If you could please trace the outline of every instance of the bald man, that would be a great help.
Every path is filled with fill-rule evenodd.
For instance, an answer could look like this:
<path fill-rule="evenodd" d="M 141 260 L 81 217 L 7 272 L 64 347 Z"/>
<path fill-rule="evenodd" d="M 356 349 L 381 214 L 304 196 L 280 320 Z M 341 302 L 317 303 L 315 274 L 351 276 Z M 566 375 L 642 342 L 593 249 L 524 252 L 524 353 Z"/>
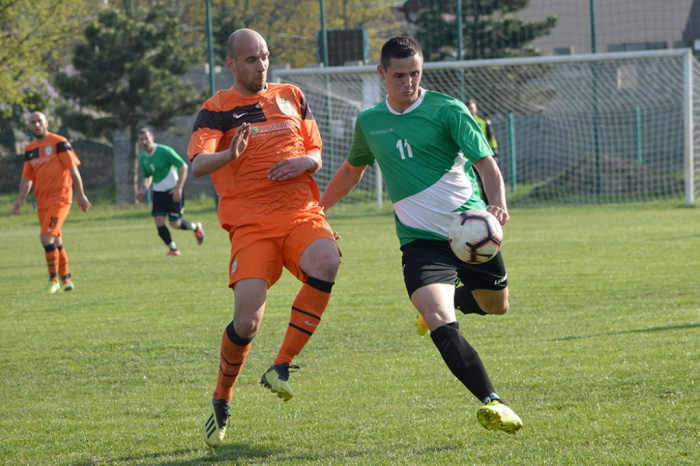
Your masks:
<path fill-rule="evenodd" d="M 40 239 L 45 251 L 45 255 L 49 273 L 49 280 L 45 290 L 48 294 L 60 291 L 72 291 L 75 287 L 72 281 L 66 252 L 63 245 L 61 228 L 68 215 L 72 202 L 72 187 L 75 188 L 77 201 L 81 210 L 88 211 L 91 205 L 84 192 L 82 180 L 78 169 L 79 161 L 69 142 L 63 137 L 48 131 L 48 123 L 45 115 L 39 111 L 29 115 L 28 128 L 36 138 L 25 149 L 25 161 L 18 196 L 13 208 L 14 214 L 20 214 L 22 202 L 33 186 L 41 230 Z"/>
<path fill-rule="evenodd" d="M 303 284 L 291 307 L 291 317 L 283 343 L 271 367 L 262 375 L 261 384 L 286 402 L 295 395 L 288 382 L 292 359 L 299 354 L 318 326 L 328 303 L 340 260 L 339 251 L 332 231 L 319 204 L 319 191 L 312 175 L 320 169 L 322 144 L 318 128 L 303 92 L 293 85 L 267 83 L 269 52 L 265 41 L 256 31 L 242 29 L 232 33 L 228 40 L 226 64 L 235 77 L 234 87 L 218 92 L 205 102 L 196 120 L 188 149 L 194 177 L 210 174 L 220 198 L 218 214 L 221 225 L 228 232 L 231 243 L 228 286 L 234 290 L 234 316 L 222 335 L 218 379 L 204 428 L 205 443 L 216 448 L 224 438 L 233 388 L 263 317 L 268 289 L 280 278 L 283 268 L 287 268 Z"/>

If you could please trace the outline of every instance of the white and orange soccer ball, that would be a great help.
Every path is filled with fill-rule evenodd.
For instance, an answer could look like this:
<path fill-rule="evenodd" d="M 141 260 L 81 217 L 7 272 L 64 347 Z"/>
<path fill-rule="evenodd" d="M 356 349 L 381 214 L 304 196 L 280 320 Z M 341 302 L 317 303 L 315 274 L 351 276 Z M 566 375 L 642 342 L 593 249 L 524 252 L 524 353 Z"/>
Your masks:
<path fill-rule="evenodd" d="M 468 210 L 459 214 L 450 227 L 448 234 L 448 239 L 451 247 L 456 256 L 463 261 L 472 264 L 484 263 L 493 258 L 498 252 L 503 240 L 503 232 L 500 224 L 496 218 L 487 211 L 477 210 Z"/>

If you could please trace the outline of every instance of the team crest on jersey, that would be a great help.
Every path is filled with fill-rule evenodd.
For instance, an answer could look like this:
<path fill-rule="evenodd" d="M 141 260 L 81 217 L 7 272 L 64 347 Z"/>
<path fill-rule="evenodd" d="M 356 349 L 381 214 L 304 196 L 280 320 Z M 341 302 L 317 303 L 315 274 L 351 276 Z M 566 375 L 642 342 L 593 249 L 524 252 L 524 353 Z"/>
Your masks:
<path fill-rule="evenodd" d="M 52 147 L 53 146 L 49 145 L 45 147 L 45 153 L 48 157 L 49 156 L 52 154 Z"/>
<path fill-rule="evenodd" d="M 238 257 L 234 258 L 234 259 L 232 263 L 231 270 L 231 274 L 232 276 L 235 272 L 237 268 L 237 258 Z"/>
<path fill-rule="evenodd" d="M 282 112 L 283 113 L 288 116 L 293 116 L 294 114 L 294 108 L 292 104 L 291 104 L 289 100 L 283 97 L 279 97 L 276 99 L 278 106 Z"/>

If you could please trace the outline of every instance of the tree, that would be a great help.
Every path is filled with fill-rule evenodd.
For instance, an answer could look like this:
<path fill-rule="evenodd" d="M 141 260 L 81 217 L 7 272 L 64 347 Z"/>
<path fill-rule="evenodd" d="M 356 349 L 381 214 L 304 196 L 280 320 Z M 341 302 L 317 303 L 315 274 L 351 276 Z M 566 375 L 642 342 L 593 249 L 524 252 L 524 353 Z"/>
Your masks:
<path fill-rule="evenodd" d="M 535 38 L 549 34 L 556 24 L 557 18 L 551 15 L 540 21 L 525 21 L 510 14 L 528 7 L 529 0 L 422 0 L 417 22 L 419 29 L 415 37 L 421 44 L 426 61 L 437 61 L 457 58 L 457 34 L 456 27 L 457 1 L 462 1 L 462 15 L 463 59 L 483 59 L 522 56 L 536 56 L 540 53 L 530 45 Z"/>
<path fill-rule="evenodd" d="M 290 64 L 294 67 L 302 67 L 309 63 L 316 62 L 316 33 L 321 30 L 320 5 L 318 0 L 241 0 L 235 3 L 224 0 L 212 0 L 213 39 L 217 64 L 222 64 L 226 55 L 226 42 L 230 34 L 237 29 L 244 27 L 253 29 L 260 33 L 266 40 L 271 53 L 271 64 Z M 380 47 L 387 36 L 400 33 L 400 23 L 391 12 L 391 6 L 395 6 L 395 0 L 326 0 L 326 29 L 353 28 L 367 28 L 370 40 L 370 52 L 373 60 L 378 60 Z M 191 26 L 204 30 L 204 10 L 200 1 L 195 2 L 183 0 L 186 16 Z"/>
<path fill-rule="evenodd" d="M 127 203 L 135 202 L 138 175 L 137 142 L 139 126 L 146 124 L 161 129 L 173 126 L 173 116 L 194 113 L 206 96 L 196 91 L 192 83 L 184 81 L 178 77 L 188 72 L 191 65 L 201 60 L 201 50 L 197 44 L 183 40 L 184 32 L 176 14 L 160 3 L 148 10 L 136 9 L 131 16 L 112 9 L 104 9 L 94 23 L 84 29 L 84 41 L 75 47 L 72 61 L 74 72 L 57 74 L 56 83 L 65 96 L 72 98 L 81 106 L 103 112 L 108 118 L 85 114 L 71 114 L 75 121 L 82 121 L 80 127 L 94 133 L 103 130 L 126 130 L 130 135 L 130 142 Z"/>
<path fill-rule="evenodd" d="M 539 56 L 540 52 L 530 44 L 537 37 L 549 34 L 556 24 L 557 19 L 554 15 L 538 21 L 525 21 L 510 14 L 526 8 L 530 0 L 462 0 L 463 59 L 489 59 L 515 57 Z M 556 98 L 557 92 L 552 86 L 531 84 L 552 73 L 552 65 L 535 65 L 469 69 L 452 72 L 451 87 L 442 91 L 477 101 L 482 115 L 491 115 L 513 112 L 517 113 L 537 111 L 546 102 Z M 417 23 L 419 27 L 416 37 L 421 44 L 425 61 L 453 60 L 457 59 L 456 0 L 422 0 Z"/>
<path fill-rule="evenodd" d="M 2 117 L 5 124 L 20 114 L 41 104 L 42 98 L 48 92 L 45 88 L 46 81 L 64 61 L 64 52 L 80 34 L 80 21 L 89 16 L 93 0 L 83 0 L 59 1 L 53 0 L 0 0 L 0 102 Z"/>

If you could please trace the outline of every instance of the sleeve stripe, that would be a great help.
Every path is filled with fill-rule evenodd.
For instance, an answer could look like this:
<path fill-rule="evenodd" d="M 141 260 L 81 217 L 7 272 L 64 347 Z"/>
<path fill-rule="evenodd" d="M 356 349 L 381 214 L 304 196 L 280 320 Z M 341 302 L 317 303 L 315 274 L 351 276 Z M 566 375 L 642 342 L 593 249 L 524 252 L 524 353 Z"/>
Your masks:
<path fill-rule="evenodd" d="M 300 108 L 301 118 L 304 120 L 314 120 L 314 117 L 306 99 L 302 94 L 302 96 L 300 100 Z"/>
<path fill-rule="evenodd" d="M 67 152 L 68 151 L 72 150 L 72 147 L 69 141 L 62 141 L 57 143 L 56 148 L 57 146 L 57 153 Z"/>
<path fill-rule="evenodd" d="M 267 120 L 259 103 L 251 105 L 236 107 L 227 111 L 216 111 L 203 108 L 198 114 L 193 127 L 193 133 L 202 128 L 224 132 L 239 127 L 245 122 L 249 123 L 264 122 Z"/>

